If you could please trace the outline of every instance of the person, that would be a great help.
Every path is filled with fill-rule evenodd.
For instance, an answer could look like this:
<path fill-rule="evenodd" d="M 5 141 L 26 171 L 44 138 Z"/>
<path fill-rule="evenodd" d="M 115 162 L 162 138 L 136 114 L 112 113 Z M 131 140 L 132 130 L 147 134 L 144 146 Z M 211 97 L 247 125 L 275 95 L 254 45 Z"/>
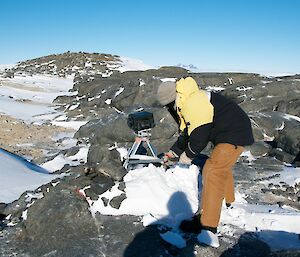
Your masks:
<path fill-rule="evenodd" d="M 191 220 L 186 220 L 181 223 L 180 228 L 184 231 L 194 233 L 207 232 L 216 234 L 219 223 L 223 199 L 228 207 L 234 200 L 234 181 L 232 171 L 233 166 L 237 161 L 245 146 L 250 145 L 254 142 L 250 119 L 244 111 L 232 100 L 227 98 L 219 93 L 210 92 L 200 89 L 195 80 L 191 77 L 182 78 L 176 82 L 171 81 L 163 82 L 159 85 L 157 92 L 157 100 L 162 106 L 166 106 L 179 125 L 180 134 L 177 140 L 171 148 L 163 157 L 166 164 L 171 159 L 178 157 L 180 163 L 189 164 L 199 155 L 209 142 L 213 143 L 214 147 L 210 156 L 206 161 L 202 171 L 202 194 L 200 208 L 200 214 L 196 214 Z"/>

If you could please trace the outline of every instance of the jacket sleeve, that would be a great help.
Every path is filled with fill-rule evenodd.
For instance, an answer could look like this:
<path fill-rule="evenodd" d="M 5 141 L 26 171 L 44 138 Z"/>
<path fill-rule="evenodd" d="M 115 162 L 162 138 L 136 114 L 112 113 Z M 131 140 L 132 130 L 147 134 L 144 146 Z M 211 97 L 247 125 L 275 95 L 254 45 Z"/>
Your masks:
<path fill-rule="evenodd" d="M 184 131 L 180 132 L 180 134 L 177 140 L 170 149 L 174 152 L 179 156 L 184 152 L 188 144 L 189 138 L 187 128 L 185 128 Z"/>
<path fill-rule="evenodd" d="M 212 123 L 210 123 L 198 127 L 193 130 L 189 138 L 188 144 L 187 145 L 185 149 L 186 154 L 189 158 L 193 159 L 194 158 L 205 148 L 209 141 L 212 127 Z"/>

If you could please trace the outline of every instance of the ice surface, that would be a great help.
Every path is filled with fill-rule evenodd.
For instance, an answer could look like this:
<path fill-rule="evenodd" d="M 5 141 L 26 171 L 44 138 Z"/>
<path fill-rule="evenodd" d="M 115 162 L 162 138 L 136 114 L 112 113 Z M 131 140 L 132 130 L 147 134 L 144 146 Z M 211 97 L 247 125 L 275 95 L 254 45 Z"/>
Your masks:
<path fill-rule="evenodd" d="M 27 75 L 28 76 L 16 76 L 12 79 L 6 78 L 5 79 L 1 78 L 0 97 L 0 112 L 29 123 L 33 122 L 37 122 L 41 123 L 47 120 L 51 120 L 54 114 L 58 113 L 55 109 L 55 105 L 52 104 L 53 100 L 58 96 L 63 95 L 72 95 L 76 92 L 68 92 L 73 86 L 73 77 L 64 78 L 42 75 L 35 75 L 31 76 Z"/>
<path fill-rule="evenodd" d="M 18 199 L 22 193 L 28 190 L 34 190 L 40 186 L 49 182 L 58 177 L 59 176 L 47 174 L 47 171 L 36 165 L 32 163 L 28 162 L 22 158 L 0 149 L 0 202 L 9 203 L 13 201 Z"/>
<path fill-rule="evenodd" d="M 60 154 L 54 158 L 54 159 L 43 164 L 40 166 L 47 170 L 51 172 L 54 172 L 63 168 L 65 166 L 64 165 L 68 164 L 71 166 L 76 166 L 80 164 L 81 163 L 86 163 L 87 159 L 87 156 L 89 147 L 88 146 L 82 147 L 75 155 L 71 156 L 65 156 L 61 154 Z"/>

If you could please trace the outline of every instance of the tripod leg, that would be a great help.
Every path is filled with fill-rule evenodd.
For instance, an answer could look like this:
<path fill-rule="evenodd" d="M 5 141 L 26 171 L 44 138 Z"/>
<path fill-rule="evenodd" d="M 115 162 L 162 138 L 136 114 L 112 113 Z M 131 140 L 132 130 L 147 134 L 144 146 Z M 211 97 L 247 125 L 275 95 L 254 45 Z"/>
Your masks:
<path fill-rule="evenodd" d="M 131 149 L 128 154 L 128 158 L 133 155 L 135 155 L 141 143 L 141 141 L 137 142 L 138 141 L 135 141 Z"/>
<path fill-rule="evenodd" d="M 155 151 L 149 140 L 147 138 L 146 142 L 150 150 L 153 157 L 157 158 L 156 152 Z"/>
<path fill-rule="evenodd" d="M 127 169 L 129 164 L 130 156 L 135 155 L 141 142 L 140 141 L 136 139 L 129 151 L 127 155 L 126 159 L 123 165 L 124 168 Z"/>

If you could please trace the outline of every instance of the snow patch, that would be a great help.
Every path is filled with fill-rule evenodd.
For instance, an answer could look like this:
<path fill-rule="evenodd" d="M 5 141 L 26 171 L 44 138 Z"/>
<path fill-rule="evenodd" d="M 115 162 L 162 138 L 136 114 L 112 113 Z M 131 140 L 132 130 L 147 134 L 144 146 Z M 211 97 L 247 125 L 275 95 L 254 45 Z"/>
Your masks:
<path fill-rule="evenodd" d="M 105 206 L 101 198 L 104 197 L 108 199 L 124 193 L 115 187 L 99 196 L 98 200 L 93 202 L 90 209 L 93 214 L 97 212 L 107 215 L 118 215 L 125 214 L 141 216 L 148 215 L 153 216 L 156 222 L 165 224 L 171 226 L 178 226 L 183 219 L 190 218 L 198 208 L 198 176 L 199 172 L 197 167 L 193 165 L 188 168 L 175 167 L 166 171 L 161 167 L 156 167 L 150 164 L 149 167 L 131 170 L 125 175 L 124 180 L 126 186 L 125 190 L 127 198 L 122 203 L 119 209 L 115 209 L 109 205 Z"/>
<path fill-rule="evenodd" d="M 272 141 L 276 138 L 273 136 L 269 136 L 265 133 L 263 133 L 264 139 L 264 141 Z"/>
<path fill-rule="evenodd" d="M 105 103 L 109 105 L 112 103 L 112 99 L 109 98 L 105 100 Z"/>
<path fill-rule="evenodd" d="M 300 122 L 300 117 L 288 114 L 283 114 L 283 117 L 288 120 L 295 120 L 299 122 Z"/>
<path fill-rule="evenodd" d="M 16 76 L 13 78 L 8 78 L 1 80 L 0 95 L 0 113 L 4 113 L 13 117 L 29 123 L 35 122 L 42 123 L 51 120 L 54 114 L 58 114 L 52 102 L 57 96 L 77 94 L 79 92 L 68 92 L 73 86 L 73 77 L 71 76 L 67 78 L 61 78 L 53 76 L 39 75 L 33 75 L 31 76 L 27 75 L 25 76 Z"/>
<path fill-rule="evenodd" d="M 124 90 L 124 87 L 120 87 L 120 89 L 115 93 L 115 97 L 116 97 L 121 94 Z"/>
<path fill-rule="evenodd" d="M 54 158 L 54 159 L 43 164 L 41 166 L 46 169 L 50 171 L 50 172 L 54 172 L 59 170 L 63 168 L 65 166 L 64 165 L 68 164 L 71 166 L 76 166 L 87 162 L 87 156 L 89 147 L 87 145 L 86 147 L 82 147 L 78 152 L 78 153 L 72 156 L 64 156 L 61 154 L 60 154 Z"/>
<path fill-rule="evenodd" d="M 78 130 L 81 126 L 85 125 L 88 121 L 78 121 L 72 120 L 70 121 L 51 121 L 51 124 L 56 126 L 60 126 L 66 128 L 70 128 L 76 130 Z"/>
<path fill-rule="evenodd" d="M 155 67 L 146 64 L 142 61 L 140 60 L 127 57 L 120 57 L 121 62 L 119 67 L 115 67 L 115 69 L 116 69 L 122 73 L 126 71 L 130 71 L 145 70 L 152 69 Z M 112 66 L 109 68 L 113 68 Z"/>
<path fill-rule="evenodd" d="M 76 103 L 78 104 L 75 104 L 69 107 L 70 112 L 71 111 L 74 110 L 79 107 L 80 103 Z"/>
<path fill-rule="evenodd" d="M 207 91 L 215 91 L 216 92 L 225 90 L 225 88 L 220 86 L 209 86 L 205 88 Z"/>
<path fill-rule="evenodd" d="M 278 176 L 277 176 L 268 180 L 269 181 L 261 181 L 261 183 L 266 185 L 266 187 L 269 183 L 278 184 L 282 184 L 279 182 L 284 182 L 290 186 L 294 187 L 296 184 L 300 183 L 300 168 L 286 167 L 284 167 L 283 171 L 277 172 L 275 173 L 280 175 Z M 300 230 L 299 231 L 300 233 Z"/>
<path fill-rule="evenodd" d="M 27 161 L 21 157 L 0 149 L 0 164 L 1 168 L 0 177 L 0 202 L 9 203 L 13 201 L 18 199 L 23 192 L 28 191 L 32 191 L 44 184 L 46 184 L 59 176 L 47 174 L 44 168 L 45 174 L 38 171 L 43 169 L 42 168 L 34 164 Z"/>
<path fill-rule="evenodd" d="M 253 87 L 249 87 L 241 86 L 242 87 L 237 87 L 236 90 L 239 91 L 247 91 L 253 89 Z"/>
<path fill-rule="evenodd" d="M 285 122 L 283 121 L 280 127 L 275 128 L 275 130 L 279 131 L 283 130 L 285 126 Z"/>
<path fill-rule="evenodd" d="M 161 78 L 163 79 L 159 79 L 163 82 L 167 82 L 168 81 L 172 82 L 176 82 L 176 78 Z"/>
<path fill-rule="evenodd" d="M 239 156 L 244 157 L 248 158 L 247 159 L 247 162 L 248 160 L 250 164 L 251 162 L 256 160 L 256 159 L 252 154 L 250 151 L 246 151 L 244 152 Z"/>

